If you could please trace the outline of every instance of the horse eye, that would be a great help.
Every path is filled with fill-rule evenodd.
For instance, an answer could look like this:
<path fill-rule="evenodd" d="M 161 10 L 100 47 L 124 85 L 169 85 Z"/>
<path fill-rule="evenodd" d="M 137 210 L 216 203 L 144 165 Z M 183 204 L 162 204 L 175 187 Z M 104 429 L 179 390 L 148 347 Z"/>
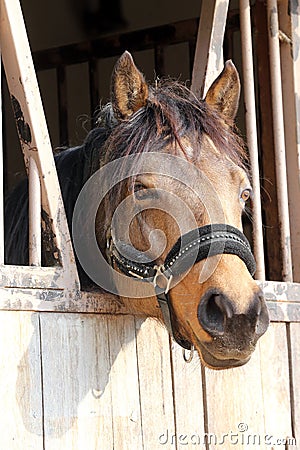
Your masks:
<path fill-rule="evenodd" d="M 135 196 L 138 200 L 142 200 L 147 198 L 147 187 L 141 183 L 139 182 L 135 182 L 134 185 L 133 189 Z"/>
<path fill-rule="evenodd" d="M 159 198 L 159 194 L 157 189 L 153 188 L 150 188 L 146 186 L 142 183 L 138 181 L 134 183 L 133 189 L 136 200 L 146 200 L 151 199 L 151 200 Z"/>
<path fill-rule="evenodd" d="M 244 189 L 241 194 L 241 200 L 246 203 L 249 199 L 251 196 L 251 191 L 252 193 L 251 189 L 247 188 L 249 189 Z"/>

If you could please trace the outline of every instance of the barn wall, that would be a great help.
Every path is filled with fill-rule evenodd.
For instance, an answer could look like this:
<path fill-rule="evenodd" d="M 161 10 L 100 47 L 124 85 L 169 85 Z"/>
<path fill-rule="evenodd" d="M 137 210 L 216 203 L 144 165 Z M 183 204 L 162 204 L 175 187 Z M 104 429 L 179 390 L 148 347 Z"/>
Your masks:
<path fill-rule="evenodd" d="M 234 450 L 247 448 L 264 449 L 296 449 L 294 432 L 299 443 L 299 385 L 298 380 L 300 324 L 293 324 L 289 334 L 284 324 L 273 323 L 269 331 L 261 340 L 250 362 L 240 368 L 217 372 L 202 368 L 198 356 L 194 355 L 191 363 L 184 363 L 181 348 L 169 338 L 167 330 L 154 320 L 141 317 L 88 314 L 14 312 L 2 311 L 0 315 L 1 369 L 1 397 L 3 413 L 0 426 L 1 448 L 19 450 L 21 446 L 27 449 L 84 450 L 166 449 L 197 448 Z M 294 376 L 294 387 L 291 383 L 288 359 L 291 351 Z"/>
<path fill-rule="evenodd" d="M 300 404 L 299 383 L 300 339 L 298 290 L 286 300 L 279 298 L 286 287 L 282 284 L 275 297 L 270 297 L 277 319 L 260 341 L 250 362 L 241 368 L 216 372 L 203 368 L 196 354 L 190 363 L 184 362 L 181 349 L 170 338 L 166 330 L 156 320 L 128 314 L 91 313 L 91 302 L 85 303 L 87 314 L 75 310 L 81 306 L 74 298 L 73 312 L 64 307 L 71 299 L 66 297 L 49 306 L 49 298 L 38 304 L 38 292 L 33 302 L 33 290 L 12 295 L 6 290 L 1 299 L 0 324 L 0 392 L 3 412 L 0 424 L 0 448 L 18 450 L 22 447 L 32 449 L 118 449 L 201 448 L 206 449 L 283 448 L 288 449 L 297 448 L 296 440 L 300 443 L 299 416 Z M 288 317 L 279 316 L 283 304 Z M 8 305 L 6 298 L 10 296 L 13 304 Z M 51 90 L 46 94 L 51 98 Z M 80 71 L 75 78 L 81 77 Z M 292 317 L 295 323 L 289 323 Z"/>

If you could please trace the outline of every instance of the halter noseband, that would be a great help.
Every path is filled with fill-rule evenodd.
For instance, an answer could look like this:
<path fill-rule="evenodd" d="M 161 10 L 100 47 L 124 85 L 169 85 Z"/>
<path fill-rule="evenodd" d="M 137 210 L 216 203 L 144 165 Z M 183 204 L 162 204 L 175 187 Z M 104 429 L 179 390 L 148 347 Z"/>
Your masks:
<path fill-rule="evenodd" d="M 190 348 L 190 344 L 179 336 L 174 335 L 170 311 L 171 306 L 168 294 L 172 279 L 183 274 L 195 264 L 200 261 L 205 259 L 210 256 L 214 256 L 220 254 L 232 254 L 238 256 L 245 264 L 251 275 L 255 274 L 256 266 L 249 242 L 242 232 L 235 227 L 225 224 L 211 224 L 190 231 L 179 238 L 168 254 L 163 264 L 157 265 L 155 261 L 147 260 L 142 252 L 139 252 L 130 245 L 124 244 L 118 242 L 118 249 L 112 237 L 109 238 L 107 244 L 107 255 L 112 266 L 114 262 L 121 272 L 127 276 L 141 279 L 154 285 L 158 302 L 161 308 L 164 320 L 169 332 L 181 347 L 188 349 Z M 161 277 L 165 280 L 164 287 L 159 286 L 158 281 Z"/>

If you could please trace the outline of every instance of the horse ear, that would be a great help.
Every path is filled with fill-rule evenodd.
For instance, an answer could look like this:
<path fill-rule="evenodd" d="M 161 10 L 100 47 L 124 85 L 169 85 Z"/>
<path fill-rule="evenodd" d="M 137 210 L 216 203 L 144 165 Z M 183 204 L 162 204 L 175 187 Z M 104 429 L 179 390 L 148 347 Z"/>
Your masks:
<path fill-rule="evenodd" d="M 232 122 L 234 119 L 238 110 L 240 94 L 240 82 L 239 75 L 235 66 L 230 59 L 225 64 L 223 71 L 213 83 L 206 94 L 205 101 L 219 112 L 227 121 Z"/>
<path fill-rule="evenodd" d="M 125 51 L 117 62 L 114 68 L 111 81 L 111 99 L 114 112 L 117 119 L 125 120 L 142 107 L 145 106 L 148 96 L 148 86 L 142 73 L 137 68 L 134 63 L 132 56 L 128 51 Z"/>

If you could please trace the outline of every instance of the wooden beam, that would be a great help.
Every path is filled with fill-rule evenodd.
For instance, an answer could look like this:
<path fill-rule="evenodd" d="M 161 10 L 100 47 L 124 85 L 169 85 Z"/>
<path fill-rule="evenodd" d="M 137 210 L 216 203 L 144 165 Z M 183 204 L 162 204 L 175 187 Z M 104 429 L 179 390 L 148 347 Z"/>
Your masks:
<path fill-rule="evenodd" d="M 126 315 L 129 314 L 146 317 L 146 313 L 140 312 L 140 299 L 120 298 L 115 295 L 106 293 L 102 291 L 77 292 L 71 296 L 65 293 L 62 289 L 58 289 L 53 282 L 47 289 L 45 281 L 45 287 L 41 288 L 34 288 L 34 278 L 32 282 L 33 286 L 29 288 L 20 287 L 0 288 L 0 310 L 29 311 L 72 313 L 86 313 Z M 266 281 L 259 284 L 264 292 L 268 307 L 271 321 L 278 322 L 300 322 L 300 284 L 294 283 L 274 282 Z M 153 313 L 151 316 L 161 318 L 161 313 L 157 305 L 156 297 L 152 297 L 147 300 L 151 306 Z"/>
<path fill-rule="evenodd" d="M 213 0 L 209 2 L 202 2 L 199 27 L 196 46 L 191 89 L 197 96 L 204 97 L 209 87 L 222 70 L 223 66 L 223 45 L 229 0 Z"/>

